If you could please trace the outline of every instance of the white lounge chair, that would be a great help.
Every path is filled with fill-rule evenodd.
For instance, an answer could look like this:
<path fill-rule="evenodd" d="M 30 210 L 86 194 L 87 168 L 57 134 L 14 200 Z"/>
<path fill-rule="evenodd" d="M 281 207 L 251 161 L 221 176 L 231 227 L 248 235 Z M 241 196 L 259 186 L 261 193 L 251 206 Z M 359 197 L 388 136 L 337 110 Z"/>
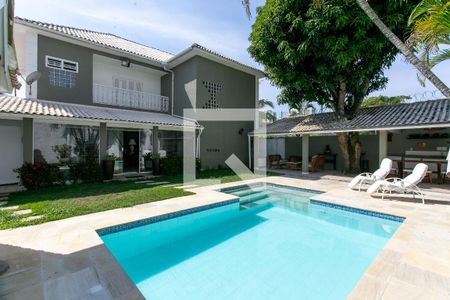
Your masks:
<path fill-rule="evenodd" d="M 416 194 L 421 197 L 423 204 L 424 202 L 424 194 L 417 185 L 421 182 L 427 173 L 428 167 L 425 163 L 418 163 L 414 168 L 411 174 L 403 179 L 399 178 L 391 178 L 383 180 L 378 181 L 373 184 L 367 189 L 367 193 L 371 195 L 379 191 L 383 192 L 382 193 L 382 200 L 386 192 L 390 193 L 395 192 L 405 194 L 412 194 L 415 199 Z"/>
<path fill-rule="evenodd" d="M 378 169 L 373 173 L 363 173 L 358 175 L 349 183 L 348 187 L 352 189 L 355 189 L 357 185 L 358 187 L 358 191 L 360 191 L 363 184 L 372 184 L 376 182 L 377 181 L 385 179 L 390 173 L 392 168 L 392 160 L 388 158 L 384 158 L 381 163 L 379 169 Z"/>

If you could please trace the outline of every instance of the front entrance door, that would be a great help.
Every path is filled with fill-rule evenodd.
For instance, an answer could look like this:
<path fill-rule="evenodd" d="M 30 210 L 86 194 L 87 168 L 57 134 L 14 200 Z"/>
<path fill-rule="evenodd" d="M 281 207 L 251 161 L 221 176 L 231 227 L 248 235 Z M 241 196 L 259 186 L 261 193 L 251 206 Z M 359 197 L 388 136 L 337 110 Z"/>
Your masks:
<path fill-rule="evenodd" d="M 139 140 L 139 131 L 123 131 L 123 143 L 124 141 L 123 148 L 123 172 L 139 172 L 139 153 L 140 149 Z"/>

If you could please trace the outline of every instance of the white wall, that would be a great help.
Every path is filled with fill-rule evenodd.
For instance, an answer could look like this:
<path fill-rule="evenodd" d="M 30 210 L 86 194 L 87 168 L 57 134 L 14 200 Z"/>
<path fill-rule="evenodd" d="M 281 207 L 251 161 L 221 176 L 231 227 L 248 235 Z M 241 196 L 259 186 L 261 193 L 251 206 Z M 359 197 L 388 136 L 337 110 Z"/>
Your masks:
<path fill-rule="evenodd" d="M 99 84 L 113 87 L 113 78 L 119 78 L 143 82 L 143 91 L 149 93 L 160 95 L 161 93 L 161 78 L 165 73 L 160 71 L 138 65 L 132 63 L 129 68 L 121 66 L 121 61 L 107 57 L 94 54 L 93 57 L 93 80 L 94 84 Z"/>
<path fill-rule="evenodd" d="M 286 159 L 285 150 L 285 138 L 272 138 L 267 140 L 267 155 L 278 154 L 284 159 Z"/>
<path fill-rule="evenodd" d="M 19 70 L 24 78 L 31 73 L 38 69 L 37 62 L 37 42 L 37 32 L 33 30 L 22 25 L 16 23 L 14 26 L 14 39 Z M 29 95 L 27 91 L 27 87 L 23 79 L 19 76 L 19 80 L 22 84 L 21 90 L 16 90 L 17 96 L 24 97 L 37 98 L 37 85 L 35 82 L 32 86 L 31 91 L 31 95 Z"/>
<path fill-rule="evenodd" d="M 0 144 L 0 152 L 2 159 L 0 159 L 0 184 L 18 183 L 17 174 L 13 170 L 21 166 L 23 159 L 22 130 L 22 121 L 4 120 L 0 120 L 0 136 L 2 140 Z"/>

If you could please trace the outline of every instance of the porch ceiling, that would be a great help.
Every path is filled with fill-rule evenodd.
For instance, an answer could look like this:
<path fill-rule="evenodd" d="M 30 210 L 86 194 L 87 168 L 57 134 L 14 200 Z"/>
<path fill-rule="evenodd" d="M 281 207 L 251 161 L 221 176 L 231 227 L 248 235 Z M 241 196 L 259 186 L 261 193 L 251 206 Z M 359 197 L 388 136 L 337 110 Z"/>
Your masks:
<path fill-rule="evenodd" d="M 116 123 L 145 124 L 160 126 L 186 127 L 193 128 L 200 127 L 196 122 L 167 114 L 162 113 L 138 111 L 86 105 L 75 104 L 33 99 L 27 99 L 4 95 L 0 95 L 0 115 L 13 116 L 21 118 L 26 117 L 56 118 L 63 120 L 78 120 L 102 121 Z"/>
<path fill-rule="evenodd" d="M 383 130 L 394 129 L 402 129 L 436 127 L 450 127 L 450 99 L 434 100 L 389 106 L 362 108 L 352 120 L 338 121 L 333 113 L 322 113 L 304 116 L 292 117 L 282 119 L 267 125 L 265 133 L 263 130 L 252 132 L 251 135 L 262 136 L 268 135 L 275 136 L 316 133 Z"/>

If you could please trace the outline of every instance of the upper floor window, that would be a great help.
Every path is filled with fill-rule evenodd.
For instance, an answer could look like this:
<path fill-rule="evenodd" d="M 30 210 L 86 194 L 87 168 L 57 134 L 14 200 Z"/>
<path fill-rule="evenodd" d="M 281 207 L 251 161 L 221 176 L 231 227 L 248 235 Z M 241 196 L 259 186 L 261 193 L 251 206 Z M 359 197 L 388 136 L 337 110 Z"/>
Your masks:
<path fill-rule="evenodd" d="M 50 56 L 46 56 L 46 67 L 51 68 L 68 71 L 71 72 L 78 73 L 78 62 L 71 61 L 63 59 Z"/>
<path fill-rule="evenodd" d="M 67 88 L 74 88 L 76 84 L 76 73 L 78 73 L 78 62 L 71 61 L 63 59 L 50 56 L 45 56 L 45 64 L 48 69 L 48 76 L 50 85 L 53 86 Z"/>

